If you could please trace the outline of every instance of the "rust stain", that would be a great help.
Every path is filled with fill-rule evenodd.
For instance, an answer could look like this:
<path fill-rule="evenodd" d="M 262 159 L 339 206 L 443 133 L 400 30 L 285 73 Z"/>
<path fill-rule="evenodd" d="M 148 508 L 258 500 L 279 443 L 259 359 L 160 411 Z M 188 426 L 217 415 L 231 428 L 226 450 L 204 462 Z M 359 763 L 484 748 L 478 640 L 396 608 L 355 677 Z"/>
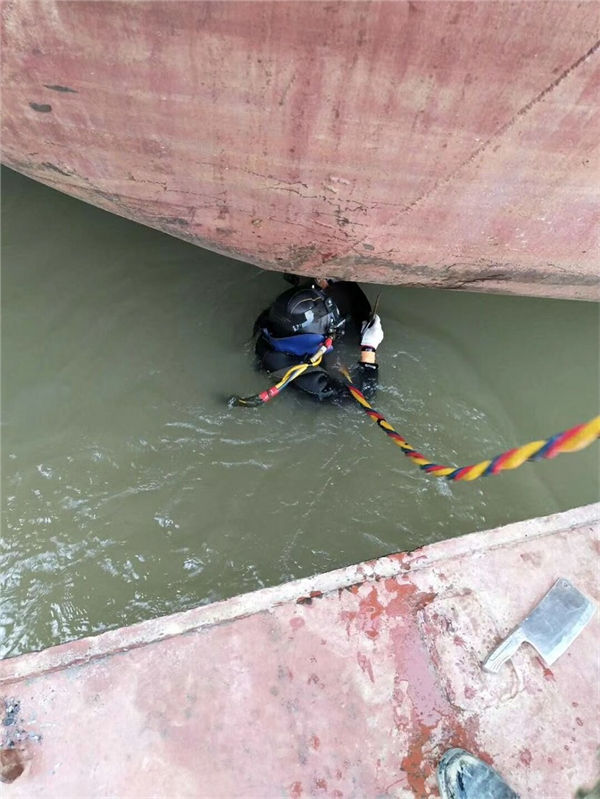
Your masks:
<path fill-rule="evenodd" d="M 401 762 L 401 766 L 406 775 L 410 787 L 413 791 L 415 796 L 424 797 L 429 794 L 425 784 L 433 771 L 434 765 L 425 757 L 424 748 L 431 748 L 431 735 L 435 725 L 431 726 L 421 722 L 415 721 L 415 728 L 407 753 Z"/>
<path fill-rule="evenodd" d="M 343 587 L 338 589 L 338 596 L 341 597 L 345 591 L 346 592 L 356 594 L 360 588 L 364 584 L 361 582 L 357 582 L 359 583 L 354 583 Z"/>
<path fill-rule="evenodd" d="M 435 676 L 429 666 L 427 654 L 417 628 L 409 616 L 404 620 L 400 620 L 398 625 L 391 633 L 396 669 L 394 693 L 394 701 L 397 711 L 409 702 L 410 724 L 410 737 L 407 751 L 401 763 L 410 787 L 416 796 L 427 796 L 426 781 L 431 774 L 433 766 L 428 761 L 425 755 L 425 748 L 430 749 L 432 744 L 432 732 L 443 718 L 444 711 L 448 710 L 447 705 L 443 698 Z M 406 726 L 401 714 L 396 712 L 397 723 L 404 731 Z"/>
<path fill-rule="evenodd" d="M 412 583 L 397 582 L 393 577 L 375 581 L 367 595 L 360 598 L 357 610 L 343 610 L 340 614 L 340 622 L 345 623 L 347 635 L 350 636 L 353 625 L 359 631 L 373 640 L 379 636 L 381 625 L 385 618 L 394 619 L 412 615 L 416 610 L 420 610 L 432 601 L 438 594 L 430 592 L 419 592 Z M 353 593 L 358 593 L 360 585 L 355 589 L 350 587 Z M 391 598 L 386 597 L 384 592 L 391 594 Z"/>
<path fill-rule="evenodd" d="M 373 684 L 375 682 L 374 677 L 373 670 L 371 662 L 367 657 L 367 656 L 360 652 L 357 652 L 357 661 L 362 671 L 368 675 L 370 679 Z"/>
<path fill-rule="evenodd" d="M 389 617 L 398 617 L 412 611 L 414 598 L 417 593 L 416 587 L 411 583 L 401 583 L 392 578 L 385 580 L 385 586 L 388 592 L 395 595 L 388 603 L 386 607 L 386 612 Z"/>
<path fill-rule="evenodd" d="M 302 796 L 303 790 L 301 782 L 296 782 L 292 783 L 290 787 L 290 796 L 293 799 L 298 799 Z"/>
<path fill-rule="evenodd" d="M 299 597 L 296 601 L 297 604 L 306 604 L 308 605 L 312 604 L 312 600 L 316 598 L 321 598 L 323 595 L 322 591 L 312 590 L 308 596 Z"/>
<path fill-rule="evenodd" d="M 519 759 L 522 764 L 526 766 L 530 765 L 532 761 L 532 755 L 529 749 L 525 748 L 520 751 L 519 755 Z"/>
<path fill-rule="evenodd" d="M 381 617 L 385 609 L 379 600 L 377 587 L 373 586 L 368 596 L 361 599 L 359 603 L 359 608 L 357 616 L 358 625 L 362 632 L 368 637 L 372 639 L 378 637 Z"/>
<path fill-rule="evenodd" d="M 427 650 L 418 627 L 414 620 L 414 610 L 426 606 L 437 594 L 418 591 L 415 586 L 398 584 L 399 594 L 403 599 L 406 612 L 399 618 L 396 626 L 390 631 L 396 664 L 394 696 L 396 723 L 404 732 L 407 727 L 406 712 L 410 715 L 408 748 L 401 764 L 408 783 L 415 796 L 426 796 L 429 792 L 428 786 L 441 752 L 452 746 L 460 746 L 475 753 L 490 762 L 491 758 L 480 750 L 477 740 L 478 724 L 476 717 L 463 726 L 458 720 L 455 712 L 439 684 L 437 673 L 432 669 Z M 389 588 L 394 588 L 390 581 Z"/>
<path fill-rule="evenodd" d="M 392 561 L 396 561 L 402 570 L 405 571 L 410 568 L 410 557 L 409 553 L 405 552 L 401 552 L 399 553 L 393 553 L 387 557 Z"/>
<path fill-rule="evenodd" d="M 24 769 L 23 757 L 21 752 L 15 749 L 0 749 L 0 782 L 7 783 L 12 783 L 23 773 Z"/>
<path fill-rule="evenodd" d="M 543 671 L 544 679 L 550 681 L 555 681 L 554 673 L 545 664 L 539 656 L 536 656 L 535 659 L 541 667 Z"/>
<path fill-rule="evenodd" d="M 396 580 L 389 580 L 387 586 L 389 591 L 395 593 L 396 597 L 389 602 L 387 608 L 388 615 L 393 616 L 399 616 L 404 615 L 408 612 L 413 613 L 422 609 L 436 598 L 437 594 L 434 592 L 419 592 L 414 584 L 410 583 L 397 582 Z"/>
<path fill-rule="evenodd" d="M 33 753 L 31 748 L 32 742 L 41 742 L 41 736 L 26 729 L 21 712 L 21 702 L 13 697 L 0 697 L 0 782 L 11 783 L 23 774 L 27 761 L 31 760 Z"/>
<path fill-rule="evenodd" d="M 292 680 L 294 675 L 290 668 L 279 664 L 278 671 L 277 675 L 279 680 Z"/>
<path fill-rule="evenodd" d="M 340 613 L 340 621 L 345 624 L 347 637 L 350 637 L 351 631 L 351 627 L 356 618 L 357 614 L 356 611 L 347 611 L 345 610 Z"/>
<path fill-rule="evenodd" d="M 520 558 L 525 562 L 531 563 L 534 567 L 540 567 L 543 559 L 541 553 L 537 552 L 532 552 L 530 553 L 526 552 L 520 554 Z"/>

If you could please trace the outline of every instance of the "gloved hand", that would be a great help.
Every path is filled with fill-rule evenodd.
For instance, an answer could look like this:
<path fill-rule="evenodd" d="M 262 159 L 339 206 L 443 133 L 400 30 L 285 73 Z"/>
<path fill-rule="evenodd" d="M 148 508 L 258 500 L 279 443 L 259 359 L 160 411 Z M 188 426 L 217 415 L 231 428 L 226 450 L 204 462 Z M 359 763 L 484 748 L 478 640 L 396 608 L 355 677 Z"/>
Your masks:
<path fill-rule="evenodd" d="M 379 315 L 375 314 L 371 320 L 364 322 L 361 328 L 361 347 L 371 347 L 375 350 L 377 349 L 384 337 L 384 335 Z"/>

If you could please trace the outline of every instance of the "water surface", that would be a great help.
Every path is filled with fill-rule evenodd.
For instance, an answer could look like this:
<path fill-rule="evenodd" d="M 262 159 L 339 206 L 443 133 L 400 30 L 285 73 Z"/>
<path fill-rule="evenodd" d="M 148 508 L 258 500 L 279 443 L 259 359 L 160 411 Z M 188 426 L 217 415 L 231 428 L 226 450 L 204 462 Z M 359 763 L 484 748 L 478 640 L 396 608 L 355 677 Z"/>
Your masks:
<path fill-rule="evenodd" d="M 232 393 L 250 394 L 268 385 L 253 369 L 250 335 L 255 316 L 286 284 L 280 276 L 208 252 L 75 201 L 3 169 L 2 198 L 2 517 L 1 654 L 11 655 L 430 542 L 595 501 L 599 494 L 598 447 L 468 484 L 452 484 L 428 477 L 413 466 L 354 403 L 341 408 L 317 405 L 289 391 L 262 409 L 230 409 L 224 400 Z M 379 305 L 386 337 L 380 351 L 381 387 L 375 403 L 411 444 L 438 462 L 464 466 L 588 419 L 597 414 L 599 377 L 598 306 L 593 304 L 384 287 Z M 372 300 L 379 289 L 365 286 Z"/>

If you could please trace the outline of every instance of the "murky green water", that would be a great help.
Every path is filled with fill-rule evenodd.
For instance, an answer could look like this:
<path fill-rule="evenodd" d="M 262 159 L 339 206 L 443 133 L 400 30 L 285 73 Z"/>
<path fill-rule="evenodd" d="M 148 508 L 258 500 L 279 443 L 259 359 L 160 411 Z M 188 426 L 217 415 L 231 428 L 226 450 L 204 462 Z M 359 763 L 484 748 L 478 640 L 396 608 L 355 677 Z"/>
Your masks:
<path fill-rule="evenodd" d="M 599 495 L 598 447 L 470 484 L 451 484 L 429 478 L 416 469 L 356 406 L 322 408 L 290 392 L 261 410 L 229 409 L 224 400 L 231 392 L 252 393 L 267 384 L 253 369 L 249 336 L 256 314 L 286 285 L 281 277 L 215 255 L 81 204 L 5 170 L 2 183 L 3 241 L 2 276 L 2 655 L 12 655 L 121 625 L 452 536 L 595 501 Z M 599 308 L 588 304 L 384 287 L 380 307 L 386 337 L 380 351 L 382 385 L 376 403 L 408 441 L 439 462 L 465 465 L 593 417 L 599 404 Z"/>

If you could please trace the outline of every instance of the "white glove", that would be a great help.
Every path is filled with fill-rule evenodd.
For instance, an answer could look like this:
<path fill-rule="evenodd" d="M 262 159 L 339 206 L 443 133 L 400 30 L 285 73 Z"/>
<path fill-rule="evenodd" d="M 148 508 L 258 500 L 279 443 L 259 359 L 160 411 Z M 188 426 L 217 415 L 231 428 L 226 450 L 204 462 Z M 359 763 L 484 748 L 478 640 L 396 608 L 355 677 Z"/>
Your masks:
<path fill-rule="evenodd" d="M 377 349 L 384 337 L 384 335 L 379 315 L 375 314 L 371 320 L 364 322 L 361 328 L 361 347 L 371 347 L 375 350 Z"/>

